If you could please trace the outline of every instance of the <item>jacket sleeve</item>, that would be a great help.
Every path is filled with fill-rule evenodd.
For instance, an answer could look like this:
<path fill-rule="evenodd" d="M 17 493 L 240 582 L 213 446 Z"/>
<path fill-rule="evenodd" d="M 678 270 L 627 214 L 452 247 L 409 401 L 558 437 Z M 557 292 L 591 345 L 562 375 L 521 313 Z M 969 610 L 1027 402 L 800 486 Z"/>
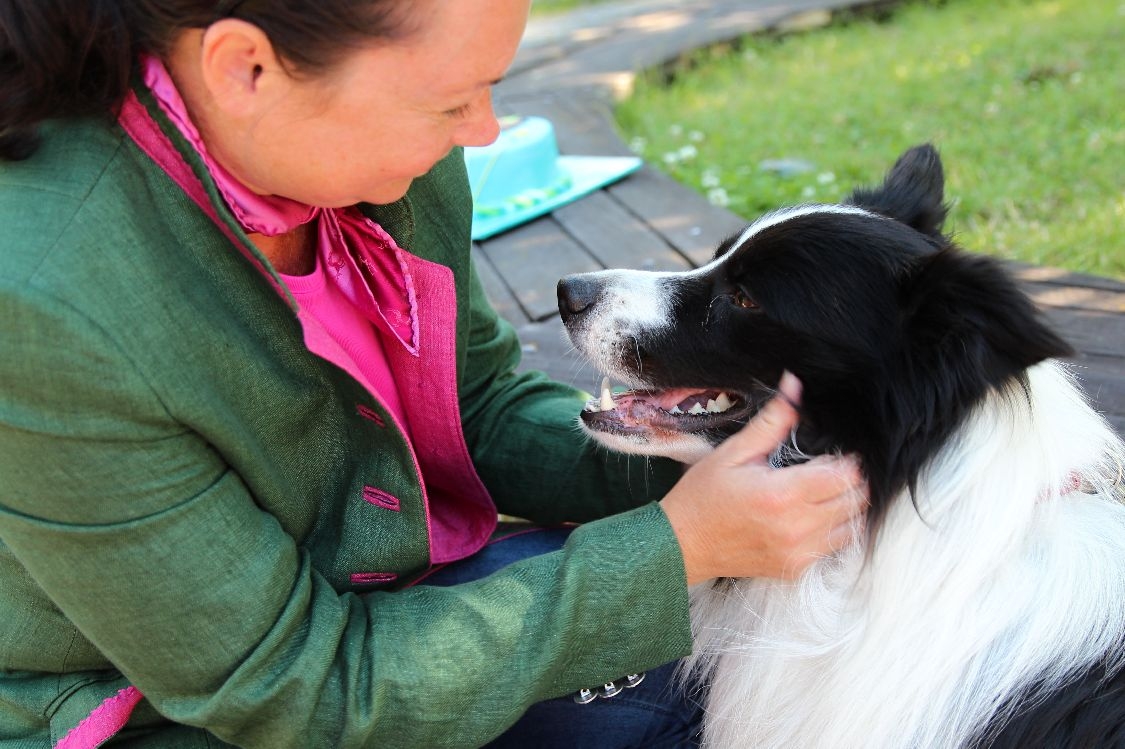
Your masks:
<path fill-rule="evenodd" d="M 28 605 L 62 612 L 101 654 L 143 692 L 160 713 L 177 722 L 204 727 L 227 742 L 246 747 L 477 746 L 504 730 L 530 703 L 675 659 L 690 649 L 686 588 L 680 552 L 662 511 L 652 504 L 582 527 L 559 552 L 521 562 L 478 582 L 449 588 L 419 587 L 399 592 L 358 595 L 334 591 L 274 516 L 262 511 L 237 475 L 190 429 L 170 419 L 154 391 L 108 334 L 60 300 L 0 291 L 0 350 L 0 476 L 0 541 L 39 586 L 44 601 Z M 574 399 L 533 378 L 516 386 L 548 403 Z"/>

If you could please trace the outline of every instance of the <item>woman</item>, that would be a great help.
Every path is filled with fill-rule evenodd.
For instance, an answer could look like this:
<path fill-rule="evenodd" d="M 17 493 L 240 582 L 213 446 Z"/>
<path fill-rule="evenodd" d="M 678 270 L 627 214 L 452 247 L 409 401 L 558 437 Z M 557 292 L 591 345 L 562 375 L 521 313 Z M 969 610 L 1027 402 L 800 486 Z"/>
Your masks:
<path fill-rule="evenodd" d="M 671 662 L 690 651 L 686 586 L 719 575 L 795 576 L 814 556 L 844 544 L 862 498 L 855 464 L 839 459 L 771 472 L 763 458 L 796 421 L 786 398 L 691 471 L 604 455 L 576 439 L 572 425 L 584 396 L 537 374 L 514 375 L 519 349 L 512 331 L 487 305 L 469 260 L 470 201 L 459 148 L 496 138 L 489 91 L 511 62 L 526 20 L 528 0 L 399 1 L 5 0 L 0 38 L 0 383 L 0 599 L 0 744 L 92 746 L 110 736 L 135 746 L 479 746 L 493 739 L 540 746 L 539 729 L 564 745 L 610 745 L 605 726 L 634 725 L 614 700 L 596 700 L 586 713 L 565 695 L 625 675 L 657 669 L 636 689 L 653 720 L 628 741 L 669 746 L 691 741 L 692 706 L 661 685 Z M 584 526 L 497 541 L 496 510 L 544 523 Z"/>

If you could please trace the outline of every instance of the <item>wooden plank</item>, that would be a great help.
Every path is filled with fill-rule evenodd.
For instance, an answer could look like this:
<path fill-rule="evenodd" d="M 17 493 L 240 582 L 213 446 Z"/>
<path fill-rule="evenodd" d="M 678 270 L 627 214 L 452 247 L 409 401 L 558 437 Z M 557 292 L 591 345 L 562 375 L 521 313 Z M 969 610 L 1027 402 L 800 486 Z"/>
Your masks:
<path fill-rule="evenodd" d="M 554 214 L 555 220 L 596 259 L 606 268 L 635 268 L 645 270 L 672 271 L 686 270 L 691 267 L 685 258 L 669 246 L 660 236 L 603 191 L 598 191 L 580 200 L 556 210 Z"/>
<path fill-rule="evenodd" d="M 516 328 L 522 345 L 523 355 L 519 371 L 537 370 L 545 372 L 554 379 L 570 384 L 588 392 L 596 391 L 602 375 L 597 371 L 575 351 L 566 334 L 560 317 L 556 316 L 543 322 L 530 322 Z"/>
<path fill-rule="evenodd" d="M 1063 269 L 1051 267 L 1037 266 L 1010 260 L 1009 265 L 1016 277 L 1025 282 L 1061 285 L 1084 288 L 1099 289 L 1119 293 L 1125 293 L 1125 282 L 1115 279 L 1087 274 L 1076 273 Z"/>
<path fill-rule="evenodd" d="M 1093 355 L 1081 355 L 1073 360 L 1076 375 L 1093 405 L 1115 428 L 1119 434 L 1125 437 L 1125 357 L 1108 357 Z"/>
<path fill-rule="evenodd" d="M 551 121 L 555 128 L 557 141 L 560 153 L 572 155 L 598 155 L 629 156 L 634 155 L 617 135 L 610 102 L 592 97 L 577 99 L 548 91 L 525 95 L 497 95 L 494 106 L 499 115 L 534 116 L 543 117 Z"/>
<path fill-rule="evenodd" d="M 1061 336 L 1075 348 L 1086 354 L 1113 357 L 1125 357 L 1125 315 L 1085 310 L 1077 310 L 1066 308 L 1047 308 L 1045 313 L 1048 320 Z"/>
<path fill-rule="evenodd" d="M 1036 303 L 1044 307 L 1072 308 L 1113 313 L 1125 313 L 1125 291 L 1116 291 L 1088 286 L 1059 285 L 1035 282 L 1037 283 L 1026 283 L 1022 286 Z"/>
<path fill-rule="evenodd" d="M 549 217 L 544 217 L 487 240 L 480 242 L 481 252 L 488 259 L 518 300 L 519 304 L 529 319 L 539 321 L 558 313 L 556 288 L 558 279 L 571 273 L 586 272 L 602 269 L 599 264 Z"/>
<path fill-rule="evenodd" d="M 647 223 L 696 267 L 710 262 L 716 248 L 724 239 L 745 227 L 748 222 L 732 213 L 709 203 L 705 198 L 679 184 L 666 175 L 646 166 L 623 181 L 607 188 L 610 195 Z"/>
<path fill-rule="evenodd" d="M 477 272 L 489 300 L 499 314 L 514 325 L 521 325 L 527 321 L 527 316 L 514 295 L 478 245 L 474 244 L 471 251 Z"/>
<path fill-rule="evenodd" d="M 583 99 L 563 98 L 561 109 L 569 110 L 569 118 L 566 122 L 566 126 L 560 129 L 559 138 L 560 152 L 564 154 L 584 155 L 631 156 L 635 155 L 617 134 L 612 102 L 606 99 L 591 97 Z"/>
<path fill-rule="evenodd" d="M 609 92 L 620 98 L 628 94 L 636 71 L 661 66 L 695 49 L 736 41 L 746 34 L 779 27 L 786 23 L 797 25 L 813 11 L 826 11 L 867 4 L 856 0 L 788 0 L 784 3 L 761 0 L 681 0 L 677 2 L 637 4 L 624 13 L 589 17 L 582 28 L 570 27 L 564 19 L 546 27 L 531 28 L 513 68 L 513 75 L 504 83 L 508 89 L 526 92 L 564 88 Z M 828 14 L 820 13 L 815 15 L 822 20 Z"/>

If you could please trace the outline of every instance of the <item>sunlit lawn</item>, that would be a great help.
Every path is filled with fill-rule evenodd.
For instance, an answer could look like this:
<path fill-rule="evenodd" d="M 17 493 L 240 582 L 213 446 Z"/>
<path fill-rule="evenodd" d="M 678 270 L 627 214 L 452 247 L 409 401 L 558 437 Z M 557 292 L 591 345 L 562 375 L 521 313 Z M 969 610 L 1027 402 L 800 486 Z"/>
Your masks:
<path fill-rule="evenodd" d="M 533 15 L 547 15 L 560 13 L 577 8 L 581 6 L 599 4 L 607 0 L 533 0 L 531 8 Z"/>
<path fill-rule="evenodd" d="M 948 226 L 965 247 L 1010 258 L 1125 278 L 1125 3 L 1121 0 L 951 0 L 904 3 L 885 23 L 865 19 L 779 39 L 753 36 L 736 49 L 702 52 L 667 85 L 655 75 L 639 82 L 635 95 L 617 110 L 623 135 L 647 160 L 748 219 L 784 204 L 838 200 L 857 184 L 876 181 L 904 148 L 928 140 L 940 147 L 947 170 L 947 197 L 954 206 Z M 781 172 L 761 165 L 783 159 Z"/>

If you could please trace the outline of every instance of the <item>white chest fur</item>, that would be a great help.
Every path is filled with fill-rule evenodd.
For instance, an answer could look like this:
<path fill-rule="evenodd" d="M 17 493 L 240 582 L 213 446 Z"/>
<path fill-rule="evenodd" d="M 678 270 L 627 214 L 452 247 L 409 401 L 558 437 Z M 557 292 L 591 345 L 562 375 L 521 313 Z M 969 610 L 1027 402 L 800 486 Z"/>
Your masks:
<path fill-rule="evenodd" d="M 705 738 L 709 747 L 845 748 L 962 747 L 1034 683 L 1053 689 L 1108 655 L 1125 651 L 1125 512 L 1118 473 L 1125 454 L 1121 441 L 1086 403 L 1060 364 L 1046 361 L 1028 372 L 1030 388 L 990 396 L 922 475 L 916 495 L 897 497 L 871 549 L 856 548 L 818 563 L 795 585 L 763 580 L 739 580 L 692 591 L 697 647 L 690 667 L 706 676 L 710 687 Z M 1074 488 L 1079 478 L 1085 482 L 1087 494 Z"/>

